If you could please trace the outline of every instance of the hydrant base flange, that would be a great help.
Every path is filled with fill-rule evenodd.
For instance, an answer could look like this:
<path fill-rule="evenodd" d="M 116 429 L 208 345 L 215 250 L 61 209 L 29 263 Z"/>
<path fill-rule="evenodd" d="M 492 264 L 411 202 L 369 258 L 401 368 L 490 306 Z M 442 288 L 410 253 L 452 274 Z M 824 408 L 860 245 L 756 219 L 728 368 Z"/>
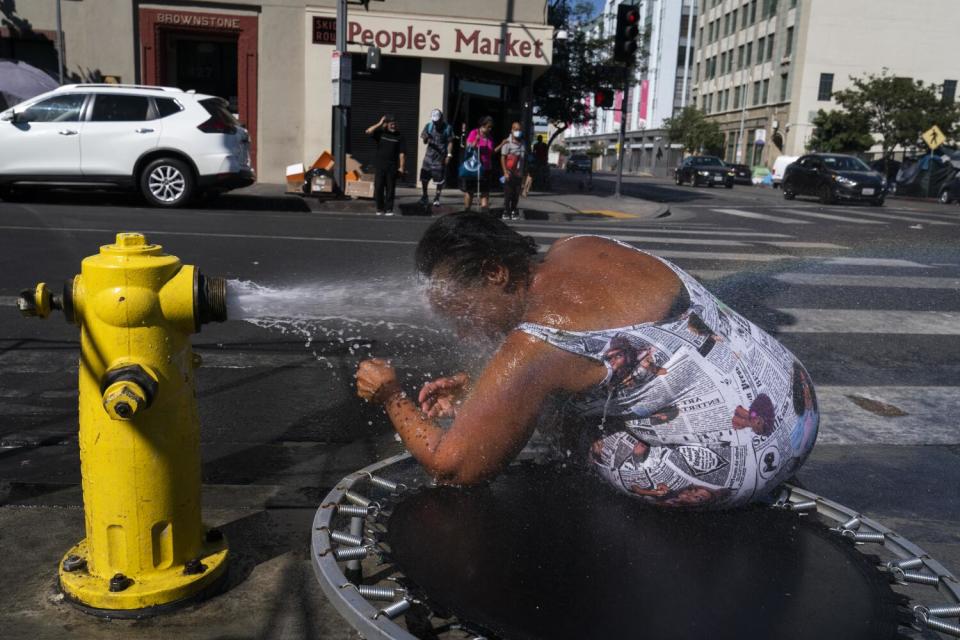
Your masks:
<path fill-rule="evenodd" d="M 173 566 L 166 570 L 150 572 L 147 580 L 135 580 L 126 588 L 121 591 L 110 591 L 110 577 L 91 576 L 86 567 L 75 571 L 64 570 L 62 561 L 59 573 L 59 581 L 66 600 L 86 613 L 111 618 L 142 618 L 160 614 L 181 606 L 191 604 L 216 593 L 226 575 L 229 554 L 226 538 L 212 542 L 205 542 L 200 559 L 206 570 L 197 574 L 185 574 L 183 565 Z M 72 555 L 84 559 L 88 558 L 87 542 L 83 540 L 65 554 L 64 559 Z"/>

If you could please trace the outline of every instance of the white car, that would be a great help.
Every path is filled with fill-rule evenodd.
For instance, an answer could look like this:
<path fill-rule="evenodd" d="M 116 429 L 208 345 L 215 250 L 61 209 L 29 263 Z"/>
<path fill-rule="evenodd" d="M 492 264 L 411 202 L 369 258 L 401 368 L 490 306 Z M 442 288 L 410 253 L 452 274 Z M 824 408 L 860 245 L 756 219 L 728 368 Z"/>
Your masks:
<path fill-rule="evenodd" d="M 772 184 L 775 189 L 780 187 L 787 167 L 794 162 L 799 159 L 799 156 L 790 156 L 782 155 L 775 158 L 772 174 Z"/>
<path fill-rule="evenodd" d="M 32 185 L 103 186 L 137 187 L 152 206 L 179 207 L 199 193 L 216 193 L 250 185 L 256 180 L 251 164 L 249 135 L 230 112 L 224 99 L 166 87 L 98 84 L 72 84 L 35 97 L 0 113 L 0 198 L 8 196 L 13 188 Z"/>

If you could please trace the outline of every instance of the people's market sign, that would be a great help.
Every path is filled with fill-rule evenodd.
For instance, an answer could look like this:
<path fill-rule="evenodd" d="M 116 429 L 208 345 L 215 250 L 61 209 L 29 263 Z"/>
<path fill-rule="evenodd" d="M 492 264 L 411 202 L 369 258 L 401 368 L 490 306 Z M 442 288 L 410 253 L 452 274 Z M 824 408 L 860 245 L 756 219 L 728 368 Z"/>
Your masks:
<path fill-rule="evenodd" d="M 543 66 L 548 66 L 551 60 L 553 29 L 546 25 L 523 25 L 508 23 L 482 23 L 432 19 L 423 19 L 419 16 L 390 16 L 356 12 L 348 18 L 347 36 L 349 51 L 364 52 L 370 47 L 378 47 L 383 55 L 495 62 Z M 328 13 L 313 15 L 313 44 L 329 44 L 328 33 L 335 23 Z"/>

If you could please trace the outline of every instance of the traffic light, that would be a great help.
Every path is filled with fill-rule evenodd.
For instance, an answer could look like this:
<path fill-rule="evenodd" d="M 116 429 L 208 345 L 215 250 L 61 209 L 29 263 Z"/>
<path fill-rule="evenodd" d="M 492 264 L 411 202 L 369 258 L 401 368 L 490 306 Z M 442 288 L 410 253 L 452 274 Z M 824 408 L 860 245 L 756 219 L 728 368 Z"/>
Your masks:
<path fill-rule="evenodd" d="M 639 10 L 636 6 L 620 4 L 618 10 L 614 44 L 614 53 L 613 57 L 615 61 L 630 64 L 634 62 L 634 55 L 638 47 L 639 26 L 640 16 Z"/>
<path fill-rule="evenodd" d="M 368 71 L 376 71 L 380 69 L 381 50 L 376 47 L 369 47 L 367 51 L 366 67 Z"/>
<path fill-rule="evenodd" d="M 594 103 L 595 107 L 605 108 L 609 108 L 613 107 L 614 101 L 614 95 L 612 91 L 607 89 L 597 89 L 594 94 Z"/>

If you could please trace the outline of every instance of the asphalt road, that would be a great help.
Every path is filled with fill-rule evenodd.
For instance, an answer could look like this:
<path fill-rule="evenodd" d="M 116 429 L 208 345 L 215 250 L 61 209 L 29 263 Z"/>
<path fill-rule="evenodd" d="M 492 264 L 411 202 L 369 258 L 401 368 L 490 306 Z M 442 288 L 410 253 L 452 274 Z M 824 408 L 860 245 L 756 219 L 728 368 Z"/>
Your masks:
<path fill-rule="evenodd" d="M 777 191 L 744 186 L 732 190 L 678 187 L 661 180 L 627 178 L 624 193 L 671 204 L 670 216 L 645 221 L 586 218 L 512 223 L 545 246 L 570 233 L 611 235 L 671 260 L 701 279 L 726 303 L 778 337 L 807 365 L 817 386 L 823 419 L 818 446 L 798 477 L 803 486 L 859 510 L 908 536 L 956 573 L 960 572 L 960 281 L 960 207 L 891 199 L 885 207 L 823 206 L 812 200 L 784 201 Z M 207 274 L 252 281 L 273 288 L 337 286 L 380 281 L 407 307 L 415 291 L 395 287 L 394 279 L 411 271 L 413 249 L 429 218 L 307 213 L 292 205 L 281 210 L 232 209 L 229 196 L 212 207 L 168 212 L 141 208 L 134 200 L 96 196 L 0 204 L 0 518 L 0 540 L 9 561 L 0 564 L 0 580 L 17 588 L 0 590 L 0 625 L 33 637 L 58 637 L 90 623 L 82 615 L 67 613 L 52 594 L 52 574 L 59 555 L 82 535 L 76 414 L 77 330 L 56 317 L 43 321 L 22 319 L 11 304 L 19 291 L 40 281 L 58 284 L 79 271 L 80 260 L 110 241 L 117 230 L 138 230 Z M 286 597 L 263 595 L 262 634 L 239 632 L 238 606 L 229 600 L 207 604 L 197 616 L 219 620 L 224 636 L 179 627 L 177 633 L 191 637 L 266 637 L 270 625 L 282 620 L 289 637 L 351 637 L 319 599 L 305 560 L 308 523 L 321 497 L 342 475 L 399 450 L 385 417 L 355 399 L 351 376 L 359 358 L 371 353 L 395 358 L 411 391 L 429 377 L 452 371 L 473 353 L 423 321 L 392 317 L 393 305 L 384 304 L 382 316 L 361 324 L 332 317 L 350 314 L 317 298 L 309 303 L 331 319 L 271 327 L 236 321 L 206 326 L 193 342 L 205 361 L 199 375 L 205 507 L 208 519 L 224 525 L 242 568 L 235 578 L 235 599 L 281 583 Z M 610 176 L 594 176 L 594 191 L 608 209 L 616 209 Z M 165 637 L 170 628 L 147 622 L 142 637 Z M 123 628 L 99 626 L 96 637 L 123 637 Z M 357 302 L 341 295 L 338 304 Z"/>

